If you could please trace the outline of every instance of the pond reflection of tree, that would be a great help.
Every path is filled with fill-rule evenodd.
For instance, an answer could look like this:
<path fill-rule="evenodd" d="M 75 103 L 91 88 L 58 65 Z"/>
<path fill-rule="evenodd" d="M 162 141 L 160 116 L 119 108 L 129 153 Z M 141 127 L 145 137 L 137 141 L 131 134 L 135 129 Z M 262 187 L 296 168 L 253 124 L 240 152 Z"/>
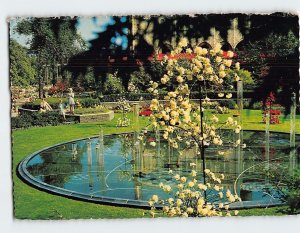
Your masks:
<path fill-rule="evenodd" d="M 81 173 L 82 169 L 81 158 L 85 150 L 83 145 L 78 144 L 76 149 L 77 153 L 76 155 L 76 159 L 74 159 L 74 155 L 71 144 L 67 144 L 59 147 L 55 149 L 46 151 L 41 153 L 40 156 L 42 160 L 41 163 L 36 164 L 28 166 L 27 169 L 30 174 L 36 177 L 41 177 L 42 181 L 48 184 L 59 187 L 64 187 L 64 184 L 67 183 L 71 176 L 77 173 Z"/>
<path fill-rule="evenodd" d="M 123 157 L 125 161 L 123 162 L 127 161 L 129 156 L 132 152 L 132 151 L 134 144 L 134 138 L 133 134 L 121 134 L 120 133 L 119 138 L 121 145 L 121 156 Z"/>

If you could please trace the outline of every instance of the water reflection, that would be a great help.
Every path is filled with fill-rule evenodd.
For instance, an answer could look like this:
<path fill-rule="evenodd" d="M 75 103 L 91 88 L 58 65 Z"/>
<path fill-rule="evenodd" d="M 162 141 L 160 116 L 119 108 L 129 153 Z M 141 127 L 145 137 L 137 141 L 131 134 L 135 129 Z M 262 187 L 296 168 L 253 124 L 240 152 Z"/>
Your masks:
<path fill-rule="evenodd" d="M 148 200 L 154 193 L 162 197 L 166 194 L 158 188 L 160 182 L 173 185 L 171 170 L 175 173 L 187 176 L 190 172 L 190 164 L 194 162 L 198 175 L 197 180 L 202 180 L 202 161 L 199 154 L 199 149 L 195 144 L 188 147 L 181 145 L 179 150 L 174 149 L 164 141 L 158 132 L 150 133 L 143 141 L 138 141 L 135 134 L 112 135 L 79 141 L 55 147 L 44 151 L 37 155 L 28 162 L 27 167 L 28 172 L 37 179 L 48 184 L 91 196 L 101 196 L 140 200 Z M 240 147 L 231 147 L 225 144 L 224 148 L 216 148 L 210 147 L 206 149 L 206 167 L 216 173 L 225 173 L 224 187 L 234 192 L 234 182 L 236 181 L 236 191 L 243 200 L 258 200 L 270 198 L 263 195 L 262 189 L 270 182 L 266 179 L 265 168 L 277 164 L 289 167 L 290 171 L 299 166 L 297 156 L 299 149 L 292 151 L 289 146 L 289 135 L 269 133 L 270 144 L 266 145 L 266 134 L 262 132 L 252 132 L 244 131 L 243 138 L 248 147 L 244 149 Z M 228 140 L 237 139 L 235 135 L 224 132 Z M 300 145 L 300 139 L 298 135 L 296 145 Z M 156 147 L 152 147 L 151 142 L 156 142 Z M 222 153 L 218 154 L 219 149 Z"/>

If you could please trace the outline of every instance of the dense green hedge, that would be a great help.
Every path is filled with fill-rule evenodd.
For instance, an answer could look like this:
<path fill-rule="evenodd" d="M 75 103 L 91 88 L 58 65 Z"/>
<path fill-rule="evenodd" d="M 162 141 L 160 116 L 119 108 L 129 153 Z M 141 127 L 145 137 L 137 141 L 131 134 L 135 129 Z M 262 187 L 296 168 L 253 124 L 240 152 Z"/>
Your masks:
<path fill-rule="evenodd" d="M 87 97 L 76 98 L 75 94 L 75 101 L 79 101 L 82 107 L 86 108 L 93 107 L 99 105 L 103 102 L 117 102 L 121 97 L 125 97 L 127 100 L 132 101 L 147 100 L 151 100 L 154 96 L 149 93 L 126 93 L 122 94 L 114 94 L 106 95 L 97 98 Z M 69 100 L 66 98 L 60 98 L 50 97 L 45 100 L 55 109 L 57 109 L 60 101 L 62 99 L 64 104 L 67 105 Z M 32 103 L 28 103 L 22 106 L 23 108 L 39 110 L 40 108 L 40 104 L 41 100 L 36 100 Z M 235 100 L 231 99 L 220 100 L 226 107 L 233 108 L 235 104 Z M 199 99 L 200 96 L 198 92 L 192 92 L 190 96 L 193 99 Z M 211 98 L 218 98 L 216 93 L 211 92 L 206 94 Z M 244 98 L 250 98 L 252 92 L 244 91 Z M 166 91 L 159 93 L 159 99 L 163 99 L 167 92 Z M 244 107 L 248 107 L 250 105 L 245 101 Z M 232 93 L 234 98 L 236 98 L 236 93 Z M 206 93 L 202 96 L 205 97 Z"/>
<path fill-rule="evenodd" d="M 12 129 L 23 128 L 27 128 L 35 126 L 40 126 L 55 125 L 62 124 L 63 120 L 62 116 L 60 116 L 58 112 L 47 112 L 43 113 L 37 112 L 33 112 L 29 113 L 25 113 L 17 117 L 15 117 L 11 118 L 11 127 Z M 75 117 L 74 119 L 67 119 L 70 121 L 75 121 Z"/>

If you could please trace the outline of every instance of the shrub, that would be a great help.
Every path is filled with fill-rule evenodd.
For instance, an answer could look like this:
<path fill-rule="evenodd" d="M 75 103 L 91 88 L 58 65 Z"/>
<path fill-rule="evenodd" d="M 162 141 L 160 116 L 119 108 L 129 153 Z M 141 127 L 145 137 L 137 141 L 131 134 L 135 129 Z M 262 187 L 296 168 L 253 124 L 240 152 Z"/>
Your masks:
<path fill-rule="evenodd" d="M 32 113 L 26 113 L 19 116 L 11 119 L 11 127 L 12 129 L 23 128 L 27 128 L 35 126 L 39 126 L 56 125 L 60 124 L 63 122 L 61 117 L 58 112 L 46 112 L 44 113 L 34 112 Z"/>
<path fill-rule="evenodd" d="M 104 113 L 108 111 L 108 109 L 106 107 L 102 106 L 98 106 L 95 108 L 79 108 L 75 109 L 75 114 L 89 114 L 100 113 Z"/>
<path fill-rule="evenodd" d="M 218 101 L 220 105 L 226 107 L 230 109 L 235 109 L 237 104 L 235 103 L 237 102 L 231 99 L 227 99 L 229 100 L 220 100 Z"/>
<path fill-rule="evenodd" d="M 287 167 L 285 167 L 280 164 L 276 164 L 276 165 L 271 166 L 268 168 L 266 168 L 264 172 L 267 174 L 272 185 L 272 188 L 265 188 L 264 192 L 265 191 L 271 195 L 273 195 L 273 191 L 274 189 L 278 191 L 279 193 L 279 198 L 289 206 L 290 208 L 291 213 L 294 213 L 300 209 L 300 170 L 299 168 L 295 169 L 291 174 Z"/>
<path fill-rule="evenodd" d="M 119 94 L 124 92 L 125 90 L 123 86 L 120 78 L 116 76 L 118 74 L 109 74 L 107 79 L 105 83 L 104 82 L 104 87 L 103 93 L 106 94 L 110 93 L 115 94 Z"/>
<path fill-rule="evenodd" d="M 100 105 L 101 101 L 100 103 L 100 99 L 90 98 L 81 98 L 83 99 L 78 99 L 78 100 L 83 108 L 90 108 Z"/>

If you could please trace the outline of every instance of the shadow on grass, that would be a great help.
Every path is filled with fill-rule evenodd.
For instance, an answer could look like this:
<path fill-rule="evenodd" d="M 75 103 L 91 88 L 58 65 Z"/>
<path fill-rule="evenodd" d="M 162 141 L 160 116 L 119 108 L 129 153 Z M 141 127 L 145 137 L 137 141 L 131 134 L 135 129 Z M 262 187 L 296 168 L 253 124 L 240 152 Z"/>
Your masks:
<path fill-rule="evenodd" d="M 288 206 L 284 206 L 284 207 L 278 209 L 276 212 L 284 215 L 296 215 L 300 214 L 300 208 L 295 209 L 293 210 L 289 207 Z"/>

